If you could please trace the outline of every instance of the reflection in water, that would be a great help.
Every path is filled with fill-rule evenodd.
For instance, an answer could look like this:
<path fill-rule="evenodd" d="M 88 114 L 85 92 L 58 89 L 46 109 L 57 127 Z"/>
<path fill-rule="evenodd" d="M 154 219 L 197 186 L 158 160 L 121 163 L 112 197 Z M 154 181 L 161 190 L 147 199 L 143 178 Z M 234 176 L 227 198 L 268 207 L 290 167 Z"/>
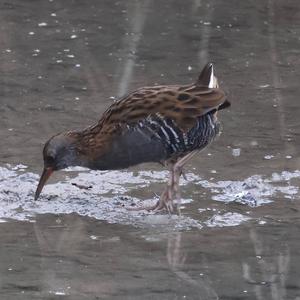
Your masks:
<path fill-rule="evenodd" d="M 166 254 L 168 263 L 170 268 L 178 278 L 186 283 L 192 287 L 195 294 L 198 298 L 196 299 L 210 300 L 215 299 L 219 299 L 219 298 L 216 292 L 213 288 L 211 282 L 208 282 L 208 280 L 202 277 L 201 277 L 196 280 L 191 277 L 185 269 L 186 269 L 185 265 L 187 257 L 187 251 L 184 244 L 183 245 L 182 236 L 185 234 L 181 232 L 176 232 L 178 233 L 173 233 L 168 236 L 167 245 L 167 252 Z"/>
<path fill-rule="evenodd" d="M 65 257 L 71 257 L 76 254 L 77 245 L 81 243 L 84 235 L 83 232 L 85 226 L 83 222 L 78 218 L 70 224 L 65 219 L 65 224 L 61 224 L 60 218 L 57 218 L 56 225 L 49 226 L 45 229 L 37 223 L 34 223 L 34 231 L 40 250 L 42 276 L 40 279 L 42 283 L 44 294 L 68 295 L 72 286 L 74 291 L 74 283 L 71 284 L 72 280 L 69 278 L 61 276 L 60 274 L 66 265 Z M 49 259 L 49 257 L 53 257 L 54 259 Z M 55 258 L 59 258 L 58 262 Z"/>
<path fill-rule="evenodd" d="M 268 33 L 271 63 L 272 82 L 274 89 L 275 99 L 275 103 L 278 115 L 280 138 L 285 147 L 285 154 L 290 156 L 291 144 L 292 143 L 288 143 L 286 135 L 287 131 L 287 125 L 285 119 L 285 111 L 283 99 L 281 91 L 282 85 L 278 69 L 279 57 L 277 50 L 276 40 L 275 33 L 275 25 L 274 27 L 275 22 L 274 1 L 272 0 L 268 0 Z"/>
<path fill-rule="evenodd" d="M 133 70 L 135 63 L 135 59 L 138 46 L 143 34 L 143 30 L 146 18 L 149 5 L 151 2 L 151 0 L 147 0 L 145 1 L 134 1 L 133 7 L 129 5 L 129 10 L 127 15 L 129 26 L 127 29 L 127 33 L 123 39 L 122 45 L 123 59 L 124 63 L 120 72 L 116 72 L 122 74 L 119 80 L 118 77 L 119 84 L 117 96 L 120 97 L 124 96 L 128 91 L 128 87 L 133 74 Z"/>
<path fill-rule="evenodd" d="M 24 288 L 32 282 L 42 298 L 49 294 L 77 296 L 82 295 L 84 299 L 89 299 L 90 294 L 105 295 L 108 299 L 114 295 L 120 295 L 120 299 L 131 299 L 139 291 L 153 295 L 152 299 L 161 299 L 161 293 L 169 293 L 164 299 L 196 299 L 226 299 L 225 296 L 234 294 L 241 297 L 246 294 L 250 299 L 265 300 L 298 299 L 291 296 L 297 293 L 297 282 L 293 285 L 291 268 L 292 264 L 297 265 L 298 261 L 291 255 L 290 244 L 285 241 L 282 247 L 278 235 L 285 235 L 286 228 L 277 227 L 277 232 L 270 233 L 268 225 L 260 226 L 262 232 L 258 232 L 254 226 L 249 229 L 248 225 L 236 227 L 210 228 L 178 232 L 169 232 L 162 234 L 162 230 L 172 230 L 171 226 L 164 224 L 159 227 L 143 229 L 139 228 L 135 229 L 131 226 L 111 225 L 74 215 L 65 215 L 59 216 L 48 215 L 38 217 L 33 226 L 35 238 L 29 248 L 23 249 L 23 234 L 30 231 L 24 230 L 20 238 L 12 245 L 12 260 L 7 264 L 17 270 L 24 270 L 28 280 L 19 285 Z M 0 262 L 2 266 L 10 255 L 5 247 L 3 247 L 4 255 L 0 255 Z M 20 231 L 20 227 L 31 226 L 28 222 L 18 223 L 16 231 Z M 3 288 L 8 288 L 7 279 L 3 277 Z M 128 291 L 128 297 L 122 298 L 124 290 Z M 16 233 L 12 231 L 6 235 L 12 236 Z M 286 286 L 293 286 L 292 293 Z M 253 251 L 249 245 L 249 239 L 253 245 Z M 31 267 L 35 270 L 32 275 L 30 271 Z M 1 231 L 1 236 L 7 237 Z M 19 261 L 20 256 L 25 258 Z"/>
<path fill-rule="evenodd" d="M 286 299 L 286 284 L 289 273 L 290 253 L 287 243 L 286 245 L 286 249 L 282 251 L 279 249 L 273 248 L 273 252 L 279 252 L 278 254 L 272 253 L 272 255 L 267 255 L 270 250 L 270 245 L 267 244 L 264 238 L 258 234 L 255 228 L 250 228 L 250 239 L 253 244 L 255 253 L 257 259 L 257 266 L 248 264 L 250 263 L 243 262 L 242 266 L 243 268 L 243 277 L 248 283 L 253 284 L 253 289 L 257 300 L 262 300 L 271 298 L 273 300 L 277 300 Z"/>
<path fill-rule="evenodd" d="M 104 264 L 98 257 L 97 252 L 103 251 L 101 245 L 107 241 L 95 236 L 87 236 L 87 224 L 83 219 L 65 216 L 63 217 L 57 217 L 53 226 L 53 218 L 49 218 L 50 223 L 45 223 L 37 221 L 34 225 L 34 231 L 39 248 L 39 262 L 42 274 L 39 279 L 41 287 L 41 292 L 44 297 L 49 296 L 49 294 L 77 296 L 82 295 L 85 297 L 91 294 L 102 296 L 112 293 L 116 288 L 114 282 L 101 279 L 102 271 L 96 264 Z M 107 240 L 108 244 L 113 244 L 119 240 L 111 237 Z M 91 248 L 97 246 L 98 251 L 94 252 L 89 247 L 85 247 L 85 244 L 89 244 Z"/>
<path fill-rule="evenodd" d="M 198 9 L 200 8 L 205 10 L 205 19 L 203 22 L 205 26 L 201 26 L 201 37 L 199 45 L 198 56 L 198 65 L 201 69 L 205 64 L 207 61 L 211 61 L 211 57 L 208 57 L 209 42 L 211 35 L 211 23 L 213 11 L 211 8 L 212 7 L 214 3 L 213 2 L 215 1 L 210 1 L 210 3 L 205 5 L 198 0 L 197 3 L 195 0 L 194 7 L 195 5 Z M 195 13 L 199 12 L 195 9 Z"/>

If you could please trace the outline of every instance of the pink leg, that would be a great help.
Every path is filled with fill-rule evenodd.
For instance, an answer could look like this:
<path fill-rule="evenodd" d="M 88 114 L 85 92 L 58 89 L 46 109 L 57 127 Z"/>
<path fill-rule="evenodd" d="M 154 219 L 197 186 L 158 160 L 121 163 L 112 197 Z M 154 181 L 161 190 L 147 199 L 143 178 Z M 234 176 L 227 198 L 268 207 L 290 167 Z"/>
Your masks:
<path fill-rule="evenodd" d="M 180 177 L 182 173 L 183 166 L 199 151 L 196 150 L 191 152 L 177 161 L 176 163 L 171 165 L 169 175 L 169 179 L 167 185 L 165 189 L 161 195 L 159 200 L 154 206 L 146 207 L 126 208 L 129 210 L 147 210 L 160 211 L 166 209 L 170 215 L 175 210 L 174 206 L 177 207 L 178 212 L 180 216 L 180 206 L 181 198 L 179 185 Z M 176 206 L 173 202 L 174 198 L 176 201 Z"/>

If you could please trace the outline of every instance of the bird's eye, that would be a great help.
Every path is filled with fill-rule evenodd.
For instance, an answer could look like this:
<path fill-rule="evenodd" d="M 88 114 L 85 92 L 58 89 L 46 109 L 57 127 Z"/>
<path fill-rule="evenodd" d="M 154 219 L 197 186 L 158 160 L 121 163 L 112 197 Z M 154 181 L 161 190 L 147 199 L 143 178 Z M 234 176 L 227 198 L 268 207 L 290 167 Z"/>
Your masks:
<path fill-rule="evenodd" d="M 55 160 L 53 156 L 47 156 L 46 159 L 46 164 L 49 165 L 53 165 Z"/>

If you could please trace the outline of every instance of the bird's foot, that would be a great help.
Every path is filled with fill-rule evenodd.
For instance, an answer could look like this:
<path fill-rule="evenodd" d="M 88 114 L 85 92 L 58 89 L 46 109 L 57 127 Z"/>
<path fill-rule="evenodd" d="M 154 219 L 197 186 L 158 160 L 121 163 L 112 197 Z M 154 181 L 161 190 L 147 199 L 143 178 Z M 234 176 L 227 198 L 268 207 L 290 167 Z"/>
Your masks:
<path fill-rule="evenodd" d="M 134 206 L 128 207 L 124 207 L 127 209 L 125 210 L 132 211 L 139 211 L 144 210 L 151 211 L 155 211 L 155 210 L 158 206 L 159 201 L 154 205 L 143 205 L 145 204 L 140 205 L 138 204 Z"/>
<path fill-rule="evenodd" d="M 126 210 L 131 211 L 138 211 L 145 210 L 151 212 L 149 211 L 157 212 L 163 210 L 165 208 L 166 208 L 164 204 L 160 201 L 162 200 L 158 200 L 156 204 L 152 205 L 142 205 L 131 207 L 126 207 Z M 166 210 L 170 213 L 168 209 Z"/>
<path fill-rule="evenodd" d="M 181 172 L 179 176 L 182 175 L 182 176 L 184 179 L 184 180 L 188 181 L 185 171 L 182 167 L 180 171 Z"/>
<path fill-rule="evenodd" d="M 145 210 L 149 211 L 158 212 L 165 210 L 167 211 L 170 216 L 173 212 L 177 210 L 180 216 L 180 210 L 179 203 L 174 203 L 173 200 L 173 190 L 168 186 L 165 191 L 161 194 L 160 198 L 155 205 L 149 206 L 144 206 L 144 205 L 136 207 L 127 207 L 126 209 L 130 211 L 136 211 Z"/>
<path fill-rule="evenodd" d="M 154 205 L 152 210 L 156 212 L 159 211 L 161 211 L 165 209 L 169 214 L 172 214 L 174 211 L 173 194 L 173 192 L 169 186 L 168 186 L 165 191 L 161 194 L 160 198 L 157 202 L 156 205 Z"/>
<path fill-rule="evenodd" d="M 152 207 L 152 209 L 154 212 L 161 211 L 165 209 L 169 214 L 170 215 L 176 211 L 177 209 L 178 214 L 181 215 L 180 206 L 180 200 L 178 197 L 179 194 L 175 192 L 174 188 L 167 186 L 166 190 L 161 194 L 160 198 L 156 204 Z M 174 202 L 174 195 L 176 195 L 176 202 Z"/>

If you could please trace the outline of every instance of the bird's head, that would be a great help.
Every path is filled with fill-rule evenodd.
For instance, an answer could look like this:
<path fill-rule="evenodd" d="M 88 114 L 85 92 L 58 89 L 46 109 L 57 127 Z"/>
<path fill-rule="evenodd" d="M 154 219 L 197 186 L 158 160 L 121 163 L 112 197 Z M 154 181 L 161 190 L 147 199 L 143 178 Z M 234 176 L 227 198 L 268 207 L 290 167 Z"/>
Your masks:
<path fill-rule="evenodd" d="M 46 143 L 43 150 L 44 167 L 35 195 L 35 200 L 37 200 L 46 182 L 50 176 L 54 171 L 59 170 L 66 168 L 70 166 L 74 166 L 81 165 L 79 157 L 79 152 L 77 148 L 77 142 L 78 138 L 76 134 L 65 133 L 61 133 L 50 138 Z"/>

